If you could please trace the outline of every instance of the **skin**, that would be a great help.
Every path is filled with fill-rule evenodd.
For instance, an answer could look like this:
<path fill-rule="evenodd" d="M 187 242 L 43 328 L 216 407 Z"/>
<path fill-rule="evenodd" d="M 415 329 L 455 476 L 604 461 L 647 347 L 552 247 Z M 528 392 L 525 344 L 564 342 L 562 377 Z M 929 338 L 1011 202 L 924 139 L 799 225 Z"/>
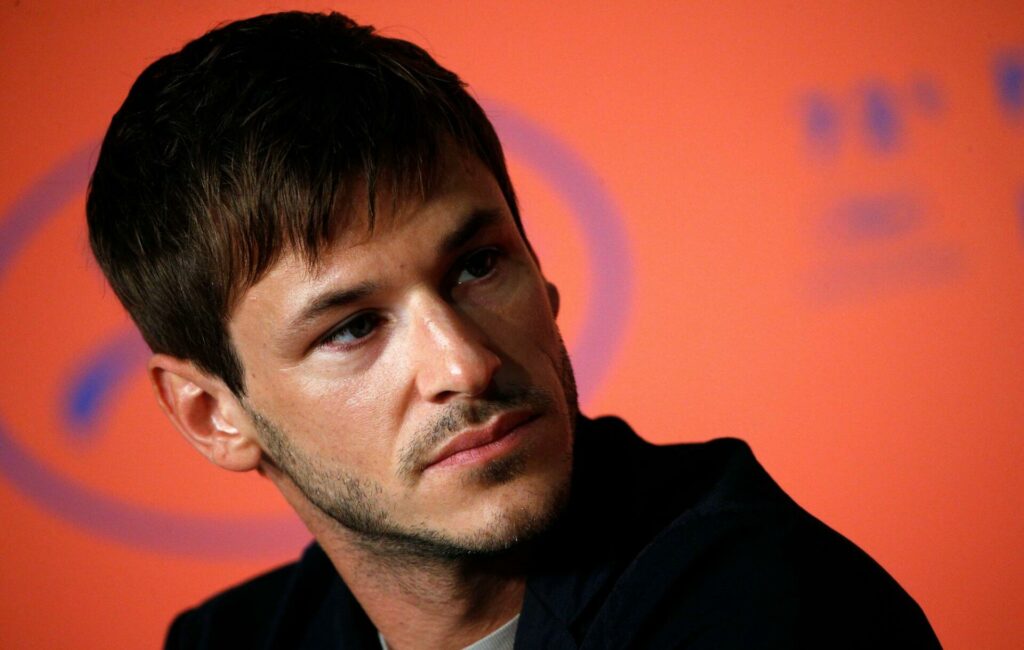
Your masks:
<path fill-rule="evenodd" d="M 516 226 L 496 182 L 479 160 L 449 152 L 441 182 L 424 201 L 409 201 L 379 219 L 373 231 L 348 231 L 315 264 L 288 252 L 239 299 L 227 327 L 245 370 L 246 396 L 235 396 L 219 379 L 200 372 L 188 361 L 155 354 L 149 368 L 162 407 L 190 443 L 217 465 L 236 471 L 258 470 L 272 480 L 313 533 L 391 647 L 462 647 L 486 635 L 520 611 L 524 582 L 516 567 L 516 548 L 550 524 L 568 495 L 576 404 L 571 368 L 555 323 L 558 293 L 544 278 Z M 507 438 L 437 462 L 446 445 L 497 422 Z"/>

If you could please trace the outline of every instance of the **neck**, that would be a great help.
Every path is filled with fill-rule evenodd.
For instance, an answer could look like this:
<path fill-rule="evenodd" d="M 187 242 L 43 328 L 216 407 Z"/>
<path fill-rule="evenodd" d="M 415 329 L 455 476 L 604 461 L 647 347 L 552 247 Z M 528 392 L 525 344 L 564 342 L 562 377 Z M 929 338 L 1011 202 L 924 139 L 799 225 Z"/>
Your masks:
<path fill-rule="evenodd" d="M 407 648 L 462 648 L 489 634 L 520 612 L 525 585 L 522 552 L 483 557 L 438 558 L 412 552 L 402 553 L 390 548 L 385 553 L 349 531 L 342 530 L 316 536 L 319 542 L 353 594 L 390 647 L 399 650 Z"/>

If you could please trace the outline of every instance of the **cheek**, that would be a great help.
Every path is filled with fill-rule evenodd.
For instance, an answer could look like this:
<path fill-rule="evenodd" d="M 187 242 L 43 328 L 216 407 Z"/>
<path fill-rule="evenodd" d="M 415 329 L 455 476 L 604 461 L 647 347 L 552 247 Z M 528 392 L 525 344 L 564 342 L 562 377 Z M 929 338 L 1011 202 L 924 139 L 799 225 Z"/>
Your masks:
<path fill-rule="evenodd" d="M 363 367 L 353 367 L 344 360 L 327 353 L 309 358 L 298 366 L 282 371 L 282 380 L 273 399 L 300 412 L 310 408 L 312 412 L 328 414 L 343 421 L 363 421 L 375 412 L 385 411 L 388 403 L 393 400 L 393 393 L 401 374 L 400 363 L 396 363 L 390 345 L 374 362 Z"/>
<path fill-rule="evenodd" d="M 532 284 L 515 295 L 496 315 L 496 321 L 490 328 L 493 335 L 500 346 L 513 357 L 532 351 L 538 351 L 546 357 L 559 357 L 561 345 L 558 330 L 543 284 Z"/>
<path fill-rule="evenodd" d="M 281 382 L 273 388 L 263 387 L 261 400 L 254 392 L 253 404 L 292 438 L 295 444 L 309 453 L 355 468 L 375 465 L 374 459 L 388 458 L 389 431 L 395 431 L 394 412 L 394 396 L 385 389 L 392 383 L 374 373 L 358 378 L 327 377 L 325 372 L 313 372 L 307 366 L 303 380 L 292 375 L 292 381 Z"/>

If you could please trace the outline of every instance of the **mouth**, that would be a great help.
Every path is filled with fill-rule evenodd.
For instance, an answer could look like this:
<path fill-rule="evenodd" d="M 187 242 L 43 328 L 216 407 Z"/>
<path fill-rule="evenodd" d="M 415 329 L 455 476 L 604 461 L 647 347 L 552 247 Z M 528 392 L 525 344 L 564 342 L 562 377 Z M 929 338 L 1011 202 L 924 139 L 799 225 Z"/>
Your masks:
<path fill-rule="evenodd" d="M 437 470 L 481 463 L 504 454 L 516 447 L 520 443 L 527 425 L 539 418 L 539 414 L 527 410 L 506 411 L 491 419 L 483 426 L 466 429 L 450 440 L 429 460 L 424 471 Z"/>

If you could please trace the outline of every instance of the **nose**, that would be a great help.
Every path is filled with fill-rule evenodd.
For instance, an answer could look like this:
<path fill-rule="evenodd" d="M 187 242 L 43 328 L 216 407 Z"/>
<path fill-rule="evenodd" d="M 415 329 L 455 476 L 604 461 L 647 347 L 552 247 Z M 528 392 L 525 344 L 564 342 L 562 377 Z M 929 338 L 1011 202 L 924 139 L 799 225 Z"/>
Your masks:
<path fill-rule="evenodd" d="M 435 402 L 443 402 L 460 395 L 476 396 L 485 392 L 491 384 L 495 374 L 502 363 L 501 359 L 489 346 L 479 326 L 442 299 L 425 298 L 415 311 L 413 328 L 416 333 L 411 343 L 416 372 L 416 387 L 423 399 Z"/>

